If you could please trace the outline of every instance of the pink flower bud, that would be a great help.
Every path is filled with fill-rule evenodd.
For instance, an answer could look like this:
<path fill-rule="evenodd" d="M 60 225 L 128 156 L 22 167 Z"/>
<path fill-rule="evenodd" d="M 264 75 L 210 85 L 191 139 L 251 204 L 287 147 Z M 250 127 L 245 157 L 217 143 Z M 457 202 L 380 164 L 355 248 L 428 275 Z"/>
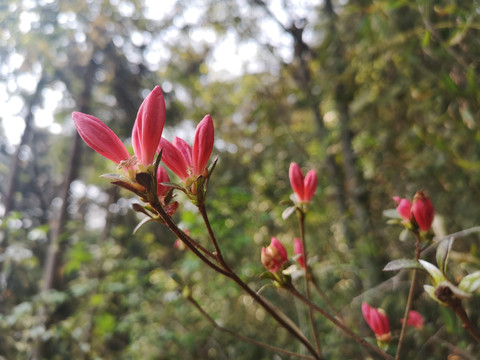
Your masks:
<path fill-rule="evenodd" d="M 410 310 L 409 313 L 407 324 L 408 325 L 418 329 L 422 329 L 424 325 L 424 319 L 422 315 L 418 312 L 414 310 Z M 401 321 L 403 324 L 403 320 L 404 320 L 402 317 Z"/>
<path fill-rule="evenodd" d="M 112 130 L 101 121 L 94 116 L 78 112 L 73 112 L 72 115 L 73 120 L 79 134 L 88 146 L 101 155 L 118 164 L 122 161 L 130 158 L 130 155 L 122 142 Z"/>
<path fill-rule="evenodd" d="M 411 211 L 411 204 L 409 200 L 404 198 L 401 198 L 397 196 L 392 197 L 396 202 L 397 203 L 397 207 L 396 209 L 399 215 L 404 219 L 408 221 L 410 221 L 412 216 Z"/>
<path fill-rule="evenodd" d="M 422 231 L 428 231 L 431 227 L 433 221 L 434 215 L 434 208 L 431 202 L 427 196 L 421 191 L 417 191 L 414 197 L 412 207 L 412 213 L 414 217 L 417 224 Z"/>
<path fill-rule="evenodd" d="M 297 260 L 298 262 L 302 268 L 306 268 L 305 267 L 304 250 L 302 241 L 298 238 L 294 238 L 294 254 L 297 255 L 302 255 L 297 258 Z"/>
<path fill-rule="evenodd" d="M 169 141 L 164 138 L 161 138 L 159 146 L 159 152 L 162 151 L 162 160 L 166 166 L 183 180 L 189 176 L 188 171 L 188 166 L 182 153 L 173 145 Z"/>
<path fill-rule="evenodd" d="M 214 130 L 213 121 L 210 115 L 206 115 L 198 125 L 196 129 L 193 145 L 192 158 L 193 174 L 199 176 L 204 174 L 205 170 L 213 148 L 214 142 Z"/>
<path fill-rule="evenodd" d="M 169 168 L 184 181 L 191 176 L 197 177 L 204 174 L 209 159 L 214 146 L 214 130 L 212 118 L 207 114 L 197 127 L 193 144 L 193 148 L 182 139 L 177 137 L 174 139 L 173 144 L 162 138 L 158 147 L 158 151 L 163 149 L 162 156 L 162 160 L 168 168 Z"/>
<path fill-rule="evenodd" d="M 389 342 L 391 339 L 390 327 L 388 318 L 383 310 L 371 307 L 367 303 L 363 302 L 362 305 L 362 312 L 366 322 L 373 331 L 379 341 L 384 342 Z"/>
<path fill-rule="evenodd" d="M 165 122 L 165 103 L 163 93 L 160 87 L 156 86 L 148 96 L 143 101 L 138 111 L 137 116 L 132 133 L 132 140 L 134 151 L 138 161 L 145 166 L 152 164 L 161 138 Z"/>
<path fill-rule="evenodd" d="M 314 195 L 317 187 L 317 176 L 315 170 L 310 170 L 307 174 L 305 178 L 304 177 L 299 166 L 295 162 L 291 162 L 289 170 L 289 176 L 291 185 L 294 192 L 299 202 L 303 202 L 307 203 L 310 202 Z"/>
<path fill-rule="evenodd" d="M 267 248 L 263 247 L 261 253 L 261 260 L 266 269 L 272 273 L 277 272 L 288 259 L 288 255 L 286 250 L 279 240 L 273 237 L 272 237 L 270 245 Z"/>

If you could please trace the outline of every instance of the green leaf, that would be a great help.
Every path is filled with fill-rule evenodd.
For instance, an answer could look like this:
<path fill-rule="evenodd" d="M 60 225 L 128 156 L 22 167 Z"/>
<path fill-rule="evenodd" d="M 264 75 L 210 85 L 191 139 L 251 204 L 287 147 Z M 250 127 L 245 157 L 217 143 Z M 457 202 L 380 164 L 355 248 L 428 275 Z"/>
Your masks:
<path fill-rule="evenodd" d="M 414 260 L 410 259 L 398 259 L 390 262 L 384 267 L 383 271 L 399 271 L 405 269 L 419 269 L 423 270 L 423 268 L 419 263 Z"/>
<path fill-rule="evenodd" d="M 151 218 L 147 217 L 143 219 L 137 225 L 133 231 L 133 233 L 131 234 L 135 235 L 142 226 L 149 222 L 154 221 Z"/>
<path fill-rule="evenodd" d="M 422 39 L 421 44 L 422 48 L 428 47 L 430 43 L 431 39 L 431 33 L 428 31 L 426 31 Z"/>
<path fill-rule="evenodd" d="M 100 177 L 115 181 L 124 181 L 128 180 L 124 175 L 115 173 L 106 173 L 108 174 L 104 174 L 100 175 Z"/>
<path fill-rule="evenodd" d="M 98 334 L 103 336 L 107 334 L 112 333 L 115 328 L 116 324 L 116 320 L 114 316 L 108 313 L 104 313 L 99 315 L 95 316 L 94 320 Z"/>
<path fill-rule="evenodd" d="M 436 261 L 439 268 L 441 272 L 442 272 L 445 276 L 447 267 L 448 259 L 449 254 L 454 241 L 454 237 L 449 237 L 449 238 L 442 241 L 440 243 L 438 246 L 436 253 Z"/>
<path fill-rule="evenodd" d="M 460 282 L 458 286 L 459 289 L 468 293 L 472 293 L 478 289 L 480 288 L 480 271 L 475 271 L 475 272 L 464 277 Z"/>
<path fill-rule="evenodd" d="M 419 262 L 432 278 L 433 284 L 436 288 L 439 284 L 443 282 L 447 282 L 447 280 L 441 271 L 434 265 L 428 262 L 423 260 L 419 260 Z"/>
<path fill-rule="evenodd" d="M 293 206 L 286 208 L 282 213 L 282 219 L 285 220 L 295 212 L 295 206 Z"/>
<path fill-rule="evenodd" d="M 382 213 L 384 217 L 395 219 L 401 219 L 401 217 L 398 213 L 396 209 L 388 209 L 384 210 L 383 213 Z"/>

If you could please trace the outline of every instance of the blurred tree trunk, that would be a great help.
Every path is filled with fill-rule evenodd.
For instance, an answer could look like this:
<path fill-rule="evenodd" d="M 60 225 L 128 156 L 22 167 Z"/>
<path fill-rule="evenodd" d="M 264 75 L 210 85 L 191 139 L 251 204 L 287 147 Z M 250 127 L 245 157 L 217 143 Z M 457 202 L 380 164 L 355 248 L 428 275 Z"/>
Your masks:
<path fill-rule="evenodd" d="M 35 90 L 29 98 L 25 106 L 27 113 L 25 117 L 25 128 L 18 146 L 12 159 L 11 170 L 5 195 L 4 212 L 4 217 L 5 219 L 14 208 L 14 198 L 18 181 L 18 176 L 21 164 L 20 154 L 24 145 L 29 143 L 33 129 L 33 107 L 37 105 L 41 97 L 41 92 L 47 81 L 45 77 L 41 77 L 38 82 Z M 0 303 L 4 303 L 5 296 L 11 272 L 10 266 L 8 261 L 3 261 L 0 270 Z M 9 245 L 9 236 L 8 227 L 4 226 L 0 247 L 0 253 L 4 253 Z"/>
<path fill-rule="evenodd" d="M 353 98 L 354 84 L 353 75 L 345 74 L 347 63 L 345 56 L 345 45 L 340 38 L 337 23 L 337 17 L 331 0 L 326 0 L 324 9 L 328 20 L 328 32 L 326 36 L 330 50 L 329 62 L 335 80 L 333 94 L 339 118 L 340 141 L 343 167 L 346 178 L 346 190 L 348 198 L 348 203 L 352 210 L 355 222 L 354 230 L 356 237 L 365 239 L 369 243 L 375 243 L 375 238 L 372 233 L 372 224 L 370 214 L 369 193 L 352 144 L 354 134 L 351 128 L 351 119 L 349 107 Z M 364 287 L 369 288 L 378 282 L 380 276 L 377 265 L 372 258 L 375 247 L 356 248 L 360 253 L 361 265 L 366 273 Z"/>
<path fill-rule="evenodd" d="M 68 219 L 68 215 L 69 193 L 71 184 L 77 176 L 79 165 L 79 158 L 81 150 L 81 139 L 77 132 L 75 132 L 69 157 L 67 168 L 65 172 L 64 181 L 61 192 L 59 196 L 62 200 L 62 204 L 55 219 L 51 224 L 50 240 L 46 256 L 43 279 L 42 292 L 46 292 L 52 289 L 63 289 L 63 279 L 61 258 L 66 248 L 66 242 L 62 242 L 62 236 L 65 231 L 65 225 Z M 95 72 L 98 66 L 92 58 L 90 61 L 83 78 L 83 90 L 77 102 L 79 107 L 79 111 L 89 113 L 89 103 L 91 99 L 92 89 Z M 32 359 L 36 360 L 48 357 L 47 350 L 44 343 L 39 342 L 35 347 L 33 352 Z M 46 325 L 51 321 L 44 306 L 40 311 L 40 321 Z"/>
<path fill-rule="evenodd" d="M 268 7 L 263 0 L 252 0 L 253 3 L 263 8 L 272 19 L 287 33 L 292 36 L 294 49 L 294 61 L 298 63 L 299 76 L 294 77 L 307 100 L 308 105 L 313 113 L 313 117 L 315 122 L 317 135 L 326 155 L 325 164 L 328 174 L 330 185 L 333 189 L 334 198 L 339 217 L 340 233 L 350 247 L 353 242 L 353 235 L 349 225 L 347 216 L 348 210 L 344 187 L 344 177 L 342 172 L 333 155 L 328 153 L 328 145 L 327 140 L 329 132 L 324 123 L 323 116 L 321 112 L 319 96 L 314 95 L 312 91 L 312 78 L 310 70 L 309 61 L 315 58 L 315 54 L 303 39 L 304 22 L 293 22 L 288 28 L 278 20 Z"/>
<path fill-rule="evenodd" d="M 339 117 L 340 135 L 340 140 L 343 162 L 342 162 L 347 181 L 346 186 L 347 191 L 359 232 L 361 236 L 367 236 L 371 230 L 371 224 L 369 216 L 369 196 L 363 175 L 358 166 L 357 161 L 357 157 L 353 148 L 352 143 L 354 135 L 350 125 L 350 117 L 349 104 L 353 96 L 353 79 L 349 76 L 345 76 L 346 62 L 344 53 L 345 51 L 345 46 L 339 36 L 336 24 L 336 17 L 331 0 L 326 0 L 325 5 L 325 10 L 329 24 L 327 37 L 330 37 L 330 47 L 331 51 L 329 60 L 332 65 L 337 81 L 334 87 L 334 98 Z"/>
<path fill-rule="evenodd" d="M 42 77 L 38 82 L 35 90 L 28 100 L 25 106 L 27 113 L 25 117 L 25 128 L 21 138 L 20 144 L 18 146 L 12 159 L 11 171 L 10 171 L 7 188 L 5 195 L 5 200 L 4 204 L 5 208 L 4 213 L 4 217 L 7 217 L 10 212 L 14 209 L 14 196 L 16 191 L 17 179 L 21 164 L 20 153 L 22 151 L 22 147 L 30 141 L 33 125 L 33 107 L 37 105 L 41 97 L 41 92 L 46 83 L 45 77 Z M 8 246 L 8 241 L 7 230 L 5 229 L 4 237 L 1 246 L 1 252 L 3 253 Z"/>

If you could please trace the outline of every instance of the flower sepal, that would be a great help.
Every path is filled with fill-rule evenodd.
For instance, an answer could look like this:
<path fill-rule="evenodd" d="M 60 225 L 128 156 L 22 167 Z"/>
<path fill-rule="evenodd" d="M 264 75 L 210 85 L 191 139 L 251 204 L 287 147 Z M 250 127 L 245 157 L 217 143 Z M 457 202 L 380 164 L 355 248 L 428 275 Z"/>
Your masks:
<path fill-rule="evenodd" d="M 273 273 L 269 271 L 264 271 L 258 276 L 262 279 L 268 279 L 272 280 L 274 286 L 278 288 L 288 288 L 291 284 L 291 276 L 283 271 L 280 271 Z"/>

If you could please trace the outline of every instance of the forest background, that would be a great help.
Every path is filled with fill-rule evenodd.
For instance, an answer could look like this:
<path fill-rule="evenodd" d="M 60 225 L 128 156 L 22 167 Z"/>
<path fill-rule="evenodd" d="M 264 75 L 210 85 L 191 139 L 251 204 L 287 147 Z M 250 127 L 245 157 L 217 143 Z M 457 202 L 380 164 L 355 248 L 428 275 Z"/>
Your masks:
<path fill-rule="evenodd" d="M 242 277 L 257 289 L 268 283 L 257 276 L 264 270 L 259 251 L 275 235 L 290 249 L 298 231 L 293 217 L 282 221 L 283 201 L 289 198 L 288 166 L 293 160 L 306 169 L 316 169 L 320 182 L 306 223 L 312 270 L 333 304 L 355 331 L 375 342 L 359 310 L 362 300 L 385 309 L 391 318 L 393 336 L 399 332 L 409 286 L 409 272 L 387 273 L 380 271 L 391 259 L 412 257 L 414 241 L 398 227 L 388 225 L 382 211 L 395 207 L 392 196 L 410 197 L 422 188 L 433 202 L 437 216 L 435 230 L 438 237 L 480 224 L 480 142 L 479 117 L 480 5 L 478 1 L 392 0 L 273 0 L 111 1 L 1 0 L 0 5 L 0 181 L 1 200 L 0 357 L 4 359 L 272 359 L 286 358 L 213 329 L 206 318 L 182 297 L 177 275 L 189 284 L 196 299 L 217 322 L 240 333 L 294 351 L 302 351 L 240 288 L 205 268 L 190 253 L 174 247 L 175 237 L 158 224 L 148 224 L 132 235 L 142 217 L 131 210 L 132 196 L 111 186 L 100 174 L 113 172 L 113 165 L 82 144 L 74 128 L 70 112 L 79 111 L 95 115 L 127 141 L 141 101 L 156 84 L 162 86 L 167 103 L 166 138 L 180 135 L 192 141 L 194 128 L 207 112 L 214 118 L 218 163 L 210 183 L 207 206 L 225 256 Z M 406 359 L 445 359 L 449 354 L 475 360 L 480 353 L 453 314 L 426 296 L 420 283 L 427 283 L 423 274 L 415 291 L 414 308 L 425 316 L 426 328 L 419 334 L 407 333 Z M 327 359 L 365 358 L 358 345 L 342 336 L 321 317 L 317 323 Z M 480 267 L 478 235 L 472 234 L 455 243 L 452 259 L 458 264 L 455 276 Z M 305 328 L 305 314 L 294 300 L 272 288 L 265 288 L 262 293 Z M 183 202 L 175 219 L 196 238 L 207 238 L 197 211 Z M 478 322 L 480 301 L 476 297 L 468 302 L 473 322 Z M 24 130 L 17 142 L 6 136 L 14 124 Z"/>

